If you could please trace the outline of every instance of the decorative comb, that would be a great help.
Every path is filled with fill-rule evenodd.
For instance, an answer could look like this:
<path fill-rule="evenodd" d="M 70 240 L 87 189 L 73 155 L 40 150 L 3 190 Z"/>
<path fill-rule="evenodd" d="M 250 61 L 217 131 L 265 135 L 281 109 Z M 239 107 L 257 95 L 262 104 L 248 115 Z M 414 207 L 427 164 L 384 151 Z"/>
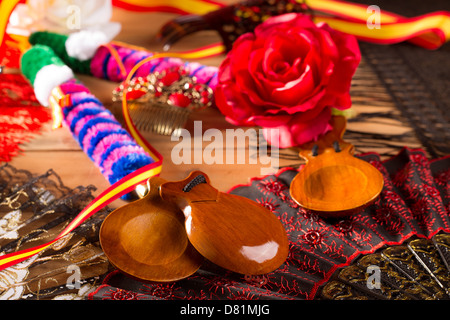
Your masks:
<path fill-rule="evenodd" d="M 130 114 L 136 127 L 142 131 L 148 131 L 163 135 L 172 135 L 179 136 L 181 131 L 190 115 L 194 111 L 201 110 L 210 106 L 213 104 L 213 90 L 207 85 L 197 83 L 195 77 L 190 77 L 184 69 L 180 67 L 165 70 L 161 72 L 155 72 L 150 74 L 146 77 L 136 77 L 131 80 L 129 84 L 123 83 L 113 91 L 113 102 L 123 101 L 123 91 L 126 87 L 127 93 L 127 98 Z"/>

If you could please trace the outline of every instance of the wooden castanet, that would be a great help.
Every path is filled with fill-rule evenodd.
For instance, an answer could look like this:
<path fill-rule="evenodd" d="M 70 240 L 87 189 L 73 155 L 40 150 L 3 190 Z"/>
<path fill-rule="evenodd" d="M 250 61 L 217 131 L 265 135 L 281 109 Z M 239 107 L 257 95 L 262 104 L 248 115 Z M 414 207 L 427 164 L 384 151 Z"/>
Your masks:
<path fill-rule="evenodd" d="M 238 273 L 250 275 L 265 274 L 278 268 L 286 259 L 288 252 L 288 241 L 286 232 L 282 224 L 274 214 L 262 206 L 244 197 L 220 192 L 211 186 L 208 176 L 201 172 L 195 170 L 185 179 L 181 181 L 162 183 L 160 190 L 161 197 L 168 202 L 176 203 L 185 215 L 185 225 L 188 238 L 195 248 L 206 258 L 221 267 Z"/>
<path fill-rule="evenodd" d="M 153 177 L 148 182 L 150 190 L 144 198 L 125 205 L 110 213 L 103 222 L 100 231 L 100 241 L 102 248 L 109 260 L 117 269 L 130 276 L 142 280 L 164 282 L 174 281 L 188 277 L 198 270 L 204 259 L 189 242 L 185 231 L 183 214 L 178 207 L 161 199 L 159 192 L 159 186 L 166 181 L 158 177 Z"/>
<path fill-rule="evenodd" d="M 301 206 L 319 213 L 324 216 L 337 217 L 349 215 L 373 202 L 381 192 L 384 182 L 382 174 L 374 167 L 368 163 L 353 156 L 354 146 L 342 140 L 346 125 L 345 117 L 337 116 L 332 119 L 333 130 L 324 135 L 315 142 L 309 143 L 300 147 L 299 155 L 306 160 L 306 163 L 291 183 L 290 190 L 291 197 Z"/>

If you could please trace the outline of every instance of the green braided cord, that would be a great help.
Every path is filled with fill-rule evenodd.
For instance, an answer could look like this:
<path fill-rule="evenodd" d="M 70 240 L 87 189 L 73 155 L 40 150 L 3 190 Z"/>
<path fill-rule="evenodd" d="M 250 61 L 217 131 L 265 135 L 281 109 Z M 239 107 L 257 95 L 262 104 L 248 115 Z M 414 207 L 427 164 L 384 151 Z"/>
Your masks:
<path fill-rule="evenodd" d="M 87 60 L 81 61 L 75 58 L 69 56 L 66 51 L 65 44 L 68 37 L 67 35 L 53 33 L 43 31 L 45 32 L 36 32 L 30 35 L 29 40 L 30 44 L 35 45 L 39 44 L 48 46 L 53 49 L 57 56 L 59 56 L 62 60 L 68 66 L 76 73 L 91 75 L 91 68 L 90 70 L 91 59 Z"/>
<path fill-rule="evenodd" d="M 62 60 L 56 55 L 52 49 L 46 46 L 42 45 L 36 45 L 24 53 L 21 58 L 21 70 L 24 76 L 33 84 L 36 76 L 37 72 L 45 66 L 50 65 L 54 65 L 63 66 L 64 64 Z"/>

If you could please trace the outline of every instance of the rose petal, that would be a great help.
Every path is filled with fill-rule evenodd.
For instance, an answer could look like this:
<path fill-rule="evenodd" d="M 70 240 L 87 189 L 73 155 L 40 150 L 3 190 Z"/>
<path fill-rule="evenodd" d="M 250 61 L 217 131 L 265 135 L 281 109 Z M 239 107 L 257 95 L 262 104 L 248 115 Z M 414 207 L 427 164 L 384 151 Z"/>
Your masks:
<path fill-rule="evenodd" d="M 339 48 L 339 58 L 330 77 L 329 83 L 327 89 L 330 94 L 335 96 L 335 107 L 342 110 L 351 107 L 351 102 L 349 92 L 352 79 L 361 59 L 361 55 L 357 41 L 355 37 L 335 31 L 326 25 L 322 26 L 322 28 L 329 30 L 331 36 L 332 36 L 337 48 Z"/>
<path fill-rule="evenodd" d="M 288 122 L 294 115 L 299 121 L 306 122 L 313 121 L 322 111 L 327 106 L 325 104 L 312 108 L 303 112 L 292 113 L 288 113 L 291 109 L 280 110 L 276 113 L 272 113 L 266 112 L 263 114 L 255 114 L 249 118 L 252 122 L 260 126 L 265 127 L 272 127 L 276 125 L 281 118 L 284 122 Z"/>
<path fill-rule="evenodd" d="M 265 138 L 270 145 L 276 145 L 280 148 L 287 148 L 301 145 L 313 141 L 317 140 L 319 136 L 331 130 L 331 126 L 328 124 L 331 117 L 331 113 L 330 108 L 325 108 L 314 120 L 314 126 L 309 121 L 305 122 L 301 121 L 301 115 L 298 117 L 295 116 L 289 120 L 289 122 L 282 123 L 283 119 L 282 118 L 278 126 L 263 128 L 263 134 Z"/>
<path fill-rule="evenodd" d="M 297 32 L 288 32 L 282 35 L 273 36 L 271 40 L 268 40 L 264 48 L 266 51 L 264 57 L 262 69 L 267 78 L 276 81 L 285 83 L 293 80 L 299 77 L 304 71 L 304 61 L 311 49 L 311 42 L 306 35 L 302 35 L 304 30 L 297 30 Z"/>
<path fill-rule="evenodd" d="M 254 48 L 253 47 L 254 35 L 250 33 L 246 33 L 241 36 L 237 39 L 233 45 L 233 55 L 228 55 L 230 58 L 230 67 L 233 75 L 234 71 L 242 70 L 247 70 L 248 66 L 247 59 L 243 59 L 242 57 L 249 57 Z"/>
<path fill-rule="evenodd" d="M 251 115 L 257 114 L 258 110 L 252 103 L 248 101 L 244 95 L 236 94 L 236 87 L 232 84 L 223 84 L 217 86 L 215 90 L 215 101 L 216 105 L 223 115 L 224 114 L 227 118 L 227 120 L 237 125 L 252 125 L 252 121 L 250 119 Z"/>
<path fill-rule="evenodd" d="M 284 58 L 279 50 L 275 47 L 269 47 L 263 49 L 261 64 L 261 68 L 264 75 L 270 80 L 276 81 L 278 74 L 281 70 L 274 70 L 274 65 L 278 63 L 283 64 L 284 68 L 284 72 L 291 67 L 289 64 Z"/>
<path fill-rule="evenodd" d="M 248 72 L 242 72 L 240 76 L 244 77 L 249 76 L 251 77 L 255 90 L 253 91 L 243 90 L 250 96 L 254 96 L 256 92 L 264 101 L 270 100 L 270 93 L 274 87 L 281 86 L 284 84 L 269 80 L 265 77 L 262 68 L 262 62 L 264 53 L 264 49 L 261 48 L 256 50 L 251 53 L 249 60 L 249 65 Z M 240 85 L 243 85 L 246 89 L 244 82 L 240 82 Z M 238 79 L 235 81 L 239 82 L 242 79 Z M 258 99 L 254 100 L 258 102 Z"/>
<path fill-rule="evenodd" d="M 313 74 L 310 66 L 306 66 L 305 71 L 298 79 L 288 82 L 283 87 L 274 89 L 272 92 L 272 96 L 271 100 L 276 101 L 281 104 L 290 105 L 294 105 L 300 101 L 302 97 L 308 96 L 314 90 L 315 86 Z"/>
<path fill-rule="evenodd" d="M 314 28 L 315 24 L 314 23 L 309 16 L 301 14 L 293 13 L 289 13 L 281 15 L 274 16 L 264 21 L 264 23 L 260 24 L 256 27 L 254 31 L 256 38 L 265 38 L 269 34 L 276 28 L 280 27 L 286 30 L 293 27 L 298 26 L 305 28 Z"/>
<path fill-rule="evenodd" d="M 219 67 L 218 72 L 218 81 L 223 83 L 229 81 L 233 81 L 233 78 L 231 74 L 230 61 L 230 59 L 228 55 L 222 62 Z"/>

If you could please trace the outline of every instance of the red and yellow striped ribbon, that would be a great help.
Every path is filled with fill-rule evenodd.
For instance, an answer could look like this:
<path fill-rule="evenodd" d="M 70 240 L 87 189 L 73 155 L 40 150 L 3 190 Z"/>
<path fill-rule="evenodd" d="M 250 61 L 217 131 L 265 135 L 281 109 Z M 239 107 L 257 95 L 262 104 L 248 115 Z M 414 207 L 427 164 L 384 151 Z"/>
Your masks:
<path fill-rule="evenodd" d="M 211 57 L 216 56 L 222 54 L 226 52 L 226 48 L 221 42 L 217 42 L 190 50 L 183 51 L 183 56 L 187 56 L 192 57 L 188 59 L 202 59 Z M 112 57 L 115 59 L 122 73 L 125 68 L 121 59 L 113 45 L 116 45 L 121 47 L 125 47 L 130 49 L 142 51 L 147 51 L 148 49 L 138 46 L 114 40 L 108 45 L 104 45 L 110 52 Z M 175 55 L 178 53 L 173 53 L 171 54 Z M 170 57 L 175 57 L 174 55 Z"/>
<path fill-rule="evenodd" d="M 123 100 L 122 109 L 125 123 L 127 129 L 133 137 L 151 156 L 156 162 L 139 169 L 123 178 L 108 188 L 98 196 L 80 212 L 60 234 L 53 240 L 47 243 L 31 248 L 8 254 L 0 257 L 0 270 L 21 262 L 50 247 L 60 239 L 72 231 L 89 218 L 99 210 L 123 195 L 133 190 L 137 185 L 142 183 L 152 177 L 160 174 L 162 169 L 162 162 L 163 158 L 159 152 L 153 148 L 135 127 L 129 112 L 127 98 L 126 99 L 127 91 L 124 87 L 122 102 Z M 183 59 L 200 59 L 212 53 L 210 47 L 203 50 L 195 50 L 177 53 L 157 53 L 150 57 L 143 60 L 133 67 L 126 79 L 125 84 L 129 82 L 137 70 L 144 64 L 152 59 L 164 57 L 177 57 Z M 61 97 L 56 87 L 52 95 L 53 103 L 64 103 L 66 97 Z M 216 46 L 219 50 L 223 50 L 220 46 Z"/>
<path fill-rule="evenodd" d="M 16 47 L 18 49 L 25 49 L 22 44 L 14 42 L 17 40 L 6 33 L 7 27 L 9 20 L 11 14 L 15 8 L 19 3 L 24 2 L 24 0 L 0 0 L 0 63 L 8 65 L 9 64 L 4 62 L 4 57 L 6 56 L 6 52 L 8 48 L 12 48 Z M 14 62 L 14 67 L 18 67 L 15 64 L 18 64 Z M 24 51 L 19 51 L 18 50 L 19 54 Z"/>
<path fill-rule="evenodd" d="M 112 0 L 113 5 L 126 10 L 144 12 L 166 12 L 180 14 L 195 14 L 202 15 L 215 10 L 224 6 L 224 4 L 210 0 L 150 0 Z"/>
<path fill-rule="evenodd" d="M 1 270 L 21 262 L 46 249 L 52 246 L 53 244 L 76 228 L 99 210 L 118 198 L 134 189 L 139 184 L 151 177 L 160 173 L 160 167 L 156 167 L 152 169 L 145 167 L 138 170 L 119 181 L 107 189 L 97 197 L 77 215 L 73 221 L 53 240 L 44 244 L 4 255 L 0 259 L 0 270 Z"/>
<path fill-rule="evenodd" d="M 23 2 L 23 0 L 10 0 L 6 1 L 0 1 L 0 45 L 4 43 L 3 42 L 8 22 L 9 22 L 9 18 L 12 12 L 18 3 Z"/>
<path fill-rule="evenodd" d="M 396 14 L 380 9 L 379 16 L 379 28 L 368 28 L 368 21 L 374 13 L 369 10 L 367 5 L 357 4 L 345 1 L 331 0 L 307 0 L 306 4 L 315 12 L 314 16 L 315 22 L 325 22 L 331 27 L 342 32 L 354 35 L 360 39 L 369 42 L 383 44 L 392 44 L 407 41 L 428 49 L 437 49 L 450 39 L 450 13 L 446 11 L 440 11 L 419 16 L 412 18 L 406 18 Z"/>
<path fill-rule="evenodd" d="M 382 44 L 390 44 L 408 41 L 428 49 L 435 49 L 439 47 L 450 39 L 450 12 L 440 11 L 413 18 L 406 18 L 384 10 L 380 10 L 380 28 L 368 28 L 367 21 L 373 13 L 367 11 L 368 6 L 345 1 L 333 0 L 305 0 L 306 5 L 314 12 L 314 22 L 325 22 L 335 29 L 353 35 L 362 40 Z M 151 1 L 141 0 L 113 0 L 113 5 L 135 11 L 162 11 L 183 14 L 202 14 L 225 7 L 223 3 L 204 0 L 188 0 L 184 1 L 170 0 L 155 0 Z"/>

